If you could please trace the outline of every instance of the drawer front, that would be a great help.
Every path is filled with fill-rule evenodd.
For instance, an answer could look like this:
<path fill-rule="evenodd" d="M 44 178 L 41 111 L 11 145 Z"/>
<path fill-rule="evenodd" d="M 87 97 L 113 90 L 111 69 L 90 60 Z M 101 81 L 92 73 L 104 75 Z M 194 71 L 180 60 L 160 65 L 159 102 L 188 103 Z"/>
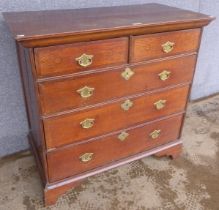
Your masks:
<path fill-rule="evenodd" d="M 168 32 L 149 35 L 135 36 L 132 37 L 131 42 L 131 46 L 130 61 L 133 62 L 137 62 L 158 58 L 175 55 L 185 53 L 196 52 L 198 49 L 199 45 L 199 41 L 201 30 L 202 29 L 192 29 L 190 30 L 179 31 L 173 32 Z"/>
<path fill-rule="evenodd" d="M 43 114 L 49 114 L 94 104 L 113 99 L 139 93 L 148 90 L 152 90 L 157 88 L 161 88 L 191 81 L 192 79 L 196 61 L 196 55 L 190 55 L 192 56 L 181 57 L 174 59 L 165 60 L 161 62 L 157 62 L 132 66 L 128 68 L 122 68 L 111 71 L 108 71 L 86 75 L 74 78 L 57 81 L 44 82 L 39 84 L 40 99 L 43 112 Z"/>
<path fill-rule="evenodd" d="M 48 166 L 49 174 L 49 178 L 51 182 L 57 181 L 73 175 L 79 174 L 104 165 L 123 158 L 151 149 L 179 138 L 179 133 L 183 116 L 179 115 L 173 117 L 144 125 L 140 125 L 140 126 L 134 129 L 127 129 L 119 133 L 103 138 L 90 142 L 67 148 L 67 149 L 58 150 L 47 154 Z"/>
<path fill-rule="evenodd" d="M 36 48 L 35 52 L 36 70 L 39 77 L 52 76 L 58 75 L 75 73 L 90 70 L 88 69 L 93 69 L 111 66 L 123 64 L 127 63 L 128 55 L 128 38 L 124 37 L 125 38 L 119 38 L 101 41 L 96 41 L 80 43 L 70 44 L 55 46 L 40 48 Z"/>
<path fill-rule="evenodd" d="M 55 148 L 67 144 L 83 140 L 121 129 L 129 126 L 158 118 L 162 116 L 168 115 L 173 113 L 180 112 L 184 110 L 189 89 L 189 86 L 181 86 L 181 87 L 170 89 L 160 92 L 151 94 L 147 94 L 137 97 L 119 101 L 99 107 L 94 108 L 84 111 L 70 113 L 61 116 L 51 117 L 43 120 L 47 147 L 50 148 Z"/>

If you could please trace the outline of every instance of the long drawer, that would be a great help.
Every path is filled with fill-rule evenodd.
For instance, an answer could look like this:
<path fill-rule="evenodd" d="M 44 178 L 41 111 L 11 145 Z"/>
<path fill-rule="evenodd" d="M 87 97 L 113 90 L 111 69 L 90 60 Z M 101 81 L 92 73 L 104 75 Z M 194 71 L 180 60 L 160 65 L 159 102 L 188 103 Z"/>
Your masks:
<path fill-rule="evenodd" d="M 87 71 L 93 69 L 111 66 L 119 65 L 127 63 L 128 57 L 128 40 L 127 36 L 122 38 L 119 38 L 100 41 L 84 42 L 80 43 L 52 46 L 40 48 L 35 48 L 35 59 L 37 75 L 40 77 L 52 76 L 82 72 Z"/>
<path fill-rule="evenodd" d="M 154 34 L 135 36 L 131 37 L 130 63 L 137 62 L 153 59 L 165 57 L 179 54 L 195 52 L 198 50 L 199 43 L 200 39 L 201 29 L 191 29 L 189 30 L 184 30 L 180 31 L 168 32 Z"/>
<path fill-rule="evenodd" d="M 192 55 L 169 59 L 159 62 L 155 62 L 144 64 L 130 66 L 126 68 L 120 68 L 113 70 L 96 73 L 72 78 L 39 83 L 40 100 L 43 114 L 49 114 L 85 106 L 94 104 L 113 99 L 139 93 L 148 90 L 152 90 L 157 88 L 161 88 L 191 81 L 192 79 L 196 61 L 196 55 Z"/>
<path fill-rule="evenodd" d="M 156 147 L 179 138 L 179 133 L 181 126 L 183 115 L 178 115 L 167 119 L 154 122 L 138 126 L 137 128 L 127 129 L 119 133 L 104 138 L 63 149 L 54 151 L 47 154 L 48 165 L 49 175 L 49 180 L 52 182 L 60 180 L 65 178 L 71 176 L 99 167 L 112 162 Z"/>
<path fill-rule="evenodd" d="M 55 148 L 67 144 L 83 140 L 114 131 L 125 128 L 125 127 L 162 117 L 163 116 L 183 111 L 185 107 L 189 89 L 189 86 L 185 86 L 175 87 L 167 90 L 163 90 L 156 93 L 146 94 L 123 100 L 116 101 L 116 102 L 99 107 L 92 108 L 87 110 L 80 111 L 54 117 L 46 118 L 43 120 L 44 124 L 45 137 L 47 148 Z"/>

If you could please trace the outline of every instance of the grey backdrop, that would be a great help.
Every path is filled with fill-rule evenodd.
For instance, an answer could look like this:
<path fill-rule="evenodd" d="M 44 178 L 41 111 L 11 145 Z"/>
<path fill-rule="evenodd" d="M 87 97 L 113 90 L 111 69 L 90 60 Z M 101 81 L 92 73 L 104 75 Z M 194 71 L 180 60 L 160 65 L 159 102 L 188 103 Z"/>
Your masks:
<path fill-rule="evenodd" d="M 147 3 L 153 2 L 161 3 L 195 11 L 198 11 L 215 16 L 219 15 L 219 0 L 211 0 L 207 1 L 203 0 L 163 0 L 165 1 L 156 0 L 152 1 L 148 0 L 102 0 L 45 0 L 0 0 L 0 83 L 0 156 L 2 156 L 22 150 L 27 149 L 28 147 L 26 136 L 28 130 L 21 85 L 17 61 L 16 56 L 15 45 L 3 20 L 1 12 L 6 11 L 42 10 L 55 9 L 63 9 L 89 7 L 136 4 Z M 219 22 L 216 21 L 205 29 L 196 73 L 191 98 L 195 99 L 219 92 L 219 61 L 218 57 L 219 39 Z"/>

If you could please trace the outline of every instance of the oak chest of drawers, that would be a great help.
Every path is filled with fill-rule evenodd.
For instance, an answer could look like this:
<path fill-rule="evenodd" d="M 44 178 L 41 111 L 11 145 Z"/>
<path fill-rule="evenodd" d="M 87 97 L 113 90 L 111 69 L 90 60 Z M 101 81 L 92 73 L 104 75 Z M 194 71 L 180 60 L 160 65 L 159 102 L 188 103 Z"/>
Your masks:
<path fill-rule="evenodd" d="M 150 155 L 177 157 L 181 151 L 182 143 L 180 138 L 186 105 L 194 73 L 201 38 L 202 28 L 214 19 L 210 16 L 156 4 L 72 10 L 3 13 L 16 41 L 30 129 L 29 140 L 41 174 L 44 186 L 45 201 L 47 205 L 55 202 L 57 197 L 87 177 Z"/>

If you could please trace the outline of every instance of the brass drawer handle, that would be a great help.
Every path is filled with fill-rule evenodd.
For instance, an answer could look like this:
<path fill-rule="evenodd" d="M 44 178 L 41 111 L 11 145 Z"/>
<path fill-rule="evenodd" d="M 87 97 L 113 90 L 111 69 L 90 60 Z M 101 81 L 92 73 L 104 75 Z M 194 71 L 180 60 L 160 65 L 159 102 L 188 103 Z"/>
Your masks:
<path fill-rule="evenodd" d="M 93 158 L 94 153 L 84 153 L 84 154 L 79 157 L 79 159 L 82 161 L 80 162 L 86 163 L 92 160 Z"/>
<path fill-rule="evenodd" d="M 166 102 L 168 101 L 164 100 L 160 100 L 156 102 L 155 101 L 154 106 L 155 106 L 157 110 L 163 109 L 166 105 Z"/>
<path fill-rule="evenodd" d="M 77 94 L 78 92 L 80 94 L 82 98 L 88 98 L 92 96 L 95 89 L 95 88 L 90 87 L 86 86 L 85 86 L 82 88 L 77 90 Z"/>
<path fill-rule="evenodd" d="M 127 111 L 133 106 L 133 102 L 131 100 L 127 99 L 126 101 L 121 104 L 121 108 L 125 111 Z"/>
<path fill-rule="evenodd" d="M 154 130 L 151 134 L 150 132 L 150 137 L 153 139 L 155 139 L 159 137 L 161 133 L 161 130 Z"/>
<path fill-rule="evenodd" d="M 80 126 L 81 124 L 82 128 L 87 129 L 92 128 L 94 124 L 95 120 L 96 119 L 90 119 L 88 118 L 86 119 L 81 122 L 80 121 Z"/>
<path fill-rule="evenodd" d="M 170 53 L 174 48 L 175 43 L 173 42 L 168 41 L 162 45 L 162 48 L 165 53 Z"/>
<path fill-rule="evenodd" d="M 83 67 L 87 67 L 92 64 L 92 60 L 94 56 L 92 55 L 88 55 L 84 53 L 85 54 L 83 54 L 79 57 L 75 59 L 78 63 L 79 65 Z"/>
<path fill-rule="evenodd" d="M 126 68 L 121 74 L 121 75 L 125 80 L 129 80 L 134 74 L 134 73 L 130 68 Z"/>
<path fill-rule="evenodd" d="M 169 79 L 169 78 L 171 74 L 171 72 L 166 70 L 163 71 L 159 74 L 158 75 L 160 79 L 160 80 L 164 81 L 168 79 Z"/>
<path fill-rule="evenodd" d="M 118 136 L 118 139 L 121 141 L 123 141 L 130 135 L 126 132 L 125 131 L 121 132 Z"/>

